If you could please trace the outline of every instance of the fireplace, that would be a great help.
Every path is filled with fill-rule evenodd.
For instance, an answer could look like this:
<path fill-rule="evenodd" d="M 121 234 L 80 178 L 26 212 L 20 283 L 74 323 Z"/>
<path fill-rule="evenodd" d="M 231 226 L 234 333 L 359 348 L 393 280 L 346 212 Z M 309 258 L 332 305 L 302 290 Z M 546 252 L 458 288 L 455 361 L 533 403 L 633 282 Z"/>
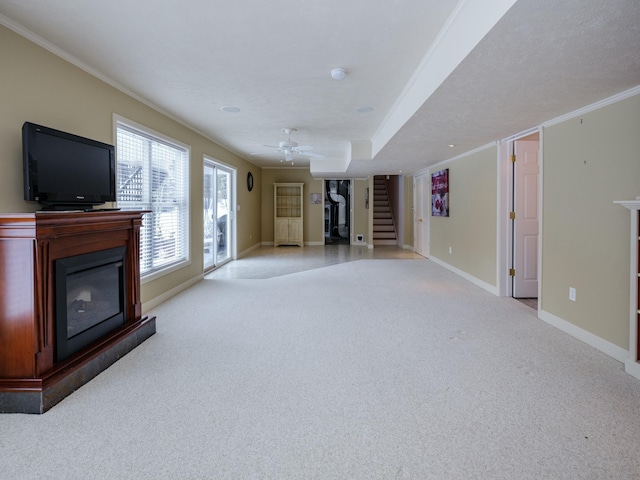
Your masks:
<path fill-rule="evenodd" d="M 0 413 L 43 413 L 89 381 L 155 333 L 155 317 L 142 316 L 139 269 L 139 237 L 144 211 L 114 211 L 83 212 L 38 212 L 34 214 L 0 214 Z"/>
<path fill-rule="evenodd" d="M 125 320 L 126 291 L 125 286 L 125 247 L 120 247 L 56 260 L 55 265 L 56 338 L 55 358 L 57 363 L 61 361 L 124 324 Z"/>

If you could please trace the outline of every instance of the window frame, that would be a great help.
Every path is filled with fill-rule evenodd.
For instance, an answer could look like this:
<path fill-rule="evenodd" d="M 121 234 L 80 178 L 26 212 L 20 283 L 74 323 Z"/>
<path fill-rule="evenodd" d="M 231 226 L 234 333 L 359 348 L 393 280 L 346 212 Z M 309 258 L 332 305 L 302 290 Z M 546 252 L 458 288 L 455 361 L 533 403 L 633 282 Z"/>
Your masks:
<path fill-rule="evenodd" d="M 118 135 L 119 127 L 122 126 L 127 129 L 139 132 L 141 136 L 150 137 L 160 143 L 171 146 L 185 151 L 184 180 L 184 192 L 183 207 L 185 211 L 184 220 L 184 231 L 182 235 L 184 239 L 185 257 L 181 260 L 149 270 L 145 273 L 141 273 L 140 278 L 141 284 L 147 283 L 177 270 L 184 268 L 192 263 L 191 254 L 191 227 L 190 194 L 191 150 L 190 146 L 150 128 L 119 115 L 113 114 L 113 136 L 116 149 L 116 172 L 119 168 L 118 149 Z M 117 206 L 124 210 L 147 209 L 145 206 L 133 207 L 129 204 L 123 204 L 119 201 Z M 143 215 L 143 224 L 144 224 L 147 214 Z"/>

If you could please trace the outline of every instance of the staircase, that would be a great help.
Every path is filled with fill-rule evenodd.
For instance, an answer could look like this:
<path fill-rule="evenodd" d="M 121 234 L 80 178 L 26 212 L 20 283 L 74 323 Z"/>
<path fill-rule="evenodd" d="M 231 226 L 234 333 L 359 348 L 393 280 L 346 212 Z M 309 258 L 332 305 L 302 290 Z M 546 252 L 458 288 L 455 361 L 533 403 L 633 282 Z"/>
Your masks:
<path fill-rule="evenodd" d="M 397 245 L 397 240 L 395 227 L 392 213 L 389 201 L 385 178 L 382 176 L 375 176 L 374 181 L 373 210 L 373 245 Z"/>

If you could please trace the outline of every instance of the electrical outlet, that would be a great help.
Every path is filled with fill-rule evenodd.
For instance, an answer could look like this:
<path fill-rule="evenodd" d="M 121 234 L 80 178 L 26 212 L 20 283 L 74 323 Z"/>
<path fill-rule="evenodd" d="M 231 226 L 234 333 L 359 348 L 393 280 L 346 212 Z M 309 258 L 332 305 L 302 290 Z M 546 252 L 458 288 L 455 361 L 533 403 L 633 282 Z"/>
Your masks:
<path fill-rule="evenodd" d="M 569 290 L 569 299 L 574 302 L 576 301 L 576 289 L 572 287 L 570 287 Z"/>
<path fill-rule="evenodd" d="M 448 253 L 451 254 L 452 254 L 452 248 L 453 247 L 449 246 Z"/>

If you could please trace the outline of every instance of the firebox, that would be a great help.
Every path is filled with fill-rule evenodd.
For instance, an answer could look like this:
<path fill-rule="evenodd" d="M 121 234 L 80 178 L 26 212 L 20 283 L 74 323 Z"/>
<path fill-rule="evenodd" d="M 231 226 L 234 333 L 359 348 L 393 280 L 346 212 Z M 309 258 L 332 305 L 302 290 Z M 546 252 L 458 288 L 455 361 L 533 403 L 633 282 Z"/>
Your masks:
<path fill-rule="evenodd" d="M 94 342 L 103 336 L 125 324 L 126 287 L 125 264 L 126 247 L 119 247 L 55 260 L 55 361 L 59 362 Z"/>

